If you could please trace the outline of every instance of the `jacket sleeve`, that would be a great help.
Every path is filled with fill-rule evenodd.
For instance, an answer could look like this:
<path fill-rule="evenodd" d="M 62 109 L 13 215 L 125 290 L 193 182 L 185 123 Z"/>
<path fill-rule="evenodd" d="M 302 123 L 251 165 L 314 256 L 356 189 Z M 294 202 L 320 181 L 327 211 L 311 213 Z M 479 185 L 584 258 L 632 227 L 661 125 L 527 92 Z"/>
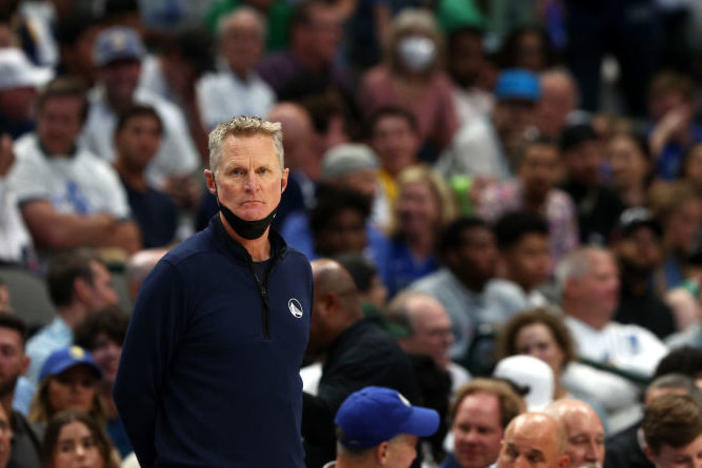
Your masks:
<path fill-rule="evenodd" d="M 185 327 L 187 306 L 184 291 L 184 282 L 175 268 L 166 261 L 161 261 L 142 284 L 123 346 L 122 354 L 114 389 L 114 399 L 128 435 L 141 466 L 145 468 L 154 466 L 156 459 L 155 448 L 156 426 L 163 386 L 167 378 L 173 357 Z"/>

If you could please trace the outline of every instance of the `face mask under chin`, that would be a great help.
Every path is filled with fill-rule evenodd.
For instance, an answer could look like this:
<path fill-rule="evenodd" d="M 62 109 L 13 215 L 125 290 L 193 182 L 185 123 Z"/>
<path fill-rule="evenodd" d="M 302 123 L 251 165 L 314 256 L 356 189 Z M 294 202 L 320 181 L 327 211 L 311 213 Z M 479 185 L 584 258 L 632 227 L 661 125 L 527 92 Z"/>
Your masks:
<path fill-rule="evenodd" d="M 220 210 L 229 224 L 236 233 L 244 239 L 251 240 L 260 238 L 271 224 L 276 215 L 278 205 L 273 209 L 270 214 L 263 218 L 262 219 L 249 221 L 241 218 L 236 215 L 228 208 L 217 199 L 217 202 Z"/>

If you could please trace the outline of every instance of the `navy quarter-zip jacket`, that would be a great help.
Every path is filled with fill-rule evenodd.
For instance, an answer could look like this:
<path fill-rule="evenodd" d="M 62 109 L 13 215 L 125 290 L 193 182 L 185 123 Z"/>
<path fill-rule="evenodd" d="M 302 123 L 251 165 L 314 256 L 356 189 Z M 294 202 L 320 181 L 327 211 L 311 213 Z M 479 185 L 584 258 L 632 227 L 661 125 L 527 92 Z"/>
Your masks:
<path fill-rule="evenodd" d="M 160 466 L 294 468 L 305 466 L 300 432 L 302 399 L 302 387 L 299 371 L 308 339 L 313 287 L 310 264 L 303 254 L 287 246 L 280 236 L 270 229 L 271 259 L 266 276 L 260 284 L 256 281 L 249 253 L 227 234 L 217 214 L 207 228 L 185 241 L 162 259 L 142 285 L 125 341 L 114 392 L 115 402 L 142 467 Z"/>

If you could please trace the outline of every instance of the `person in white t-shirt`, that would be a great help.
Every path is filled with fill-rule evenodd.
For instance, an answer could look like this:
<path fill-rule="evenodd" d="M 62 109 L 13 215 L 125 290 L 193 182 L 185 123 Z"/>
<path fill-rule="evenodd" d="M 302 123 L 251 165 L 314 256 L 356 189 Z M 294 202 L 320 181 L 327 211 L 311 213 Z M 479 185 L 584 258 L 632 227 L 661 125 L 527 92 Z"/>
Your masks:
<path fill-rule="evenodd" d="M 562 292 L 562 308 L 566 315 L 566 323 L 575 339 L 580 357 L 616 368 L 649 377 L 662 357 L 668 352 L 666 346 L 646 329 L 635 325 L 625 325 L 612 321 L 613 314 L 619 302 L 619 280 L 617 264 L 609 251 L 598 247 L 586 247 L 572 252 L 559 264 L 556 273 Z"/>
<path fill-rule="evenodd" d="M 592 387 L 597 380 L 578 375 L 564 376 L 564 384 L 578 393 L 590 398 L 609 410 L 608 428 L 614 432 L 631 424 L 639 415 L 636 397 L 638 390 L 635 380 L 623 376 L 645 379 L 652 375 L 657 364 L 667 352 L 666 346 L 651 332 L 637 325 L 626 325 L 615 322 L 612 318 L 619 301 L 619 278 L 617 264 L 609 251 L 599 247 L 586 247 L 573 251 L 557 266 L 556 275 L 562 294 L 562 308 L 565 313 L 565 322 L 574 339 L 579 357 L 596 365 L 608 366 L 615 372 L 610 375 L 617 378 L 632 391 L 602 393 L 603 388 Z M 628 393 L 627 399 L 621 397 Z M 623 374 L 619 377 L 616 372 Z"/>
<path fill-rule="evenodd" d="M 14 193 L 22 216 L 38 250 L 60 250 L 81 247 L 118 247 L 131 254 L 142 247 L 138 227 L 129 219 L 130 213 L 125 194 L 116 174 L 110 165 L 76 143 L 87 114 L 87 103 L 84 86 L 73 78 L 57 78 L 48 84 L 39 96 L 37 104 L 38 112 L 37 131 L 28 134 L 16 141 L 13 149 L 17 159 L 8 176 L 9 189 Z"/>
<path fill-rule="evenodd" d="M 249 115 L 264 117 L 275 103 L 275 94 L 268 84 L 263 81 L 255 71 L 265 49 L 266 21 L 256 9 L 246 6 L 242 6 L 220 20 L 217 31 L 219 59 L 219 71 L 207 74 L 201 78 L 197 86 L 197 99 L 205 128 L 211 129 L 221 122 L 230 119 L 232 115 Z"/>

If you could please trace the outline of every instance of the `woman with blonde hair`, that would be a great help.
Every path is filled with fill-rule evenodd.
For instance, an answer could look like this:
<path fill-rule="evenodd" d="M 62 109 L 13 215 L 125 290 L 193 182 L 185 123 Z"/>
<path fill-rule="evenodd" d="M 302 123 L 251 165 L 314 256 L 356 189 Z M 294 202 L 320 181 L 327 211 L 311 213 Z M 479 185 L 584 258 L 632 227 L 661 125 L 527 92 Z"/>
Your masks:
<path fill-rule="evenodd" d="M 391 106 L 400 106 L 405 108 L 415 116 L 419 125 L 420 137 L 426 145 L 424 157 L 432 161 L 450 142 L 459 125 L 452 95 L 452 86 L 450 80 L 443 70 L 444 40 L 433 15 L 429 12 L 421 9 L 407 8 L 398 14 L 392 22 L 389 34 L 385 42 L 385 52 L 383 62 L 370 70 L 363 76 L 358 97 L 359 108 L 365 112 L 367 117 L 380 108 Z"/>
<path fill-rule="evenodd" d="M 68 409 L 73 409 L 89 413 L 102 427 L 106 424 L 105 412 L 98 394 L 98 383 L 101 376 L 101 372 L 88 352 L 79 346 L 72 346 L 53 352 L 46 360 L 40 371 L 40 382 L 31 405 L 28 420 L 32 422 L 46 424 L 56 413 Z"/>
<path fill-rule="evenodd" d="M 415 280 L 431 273 L 438 269 L 439 264 L 435 254 L 435 245 L 441 229 L 454 219 L 457 213 L 455 201 L 450 190 L 440 174 L 430 168 L 421 165 L 410 167 L 402 171 L 397 177 L 398 197 L 394 208 L 389 232 L 390 242 L 384 258 L 378 262 L 379 271 L 391 297 Z"/>

